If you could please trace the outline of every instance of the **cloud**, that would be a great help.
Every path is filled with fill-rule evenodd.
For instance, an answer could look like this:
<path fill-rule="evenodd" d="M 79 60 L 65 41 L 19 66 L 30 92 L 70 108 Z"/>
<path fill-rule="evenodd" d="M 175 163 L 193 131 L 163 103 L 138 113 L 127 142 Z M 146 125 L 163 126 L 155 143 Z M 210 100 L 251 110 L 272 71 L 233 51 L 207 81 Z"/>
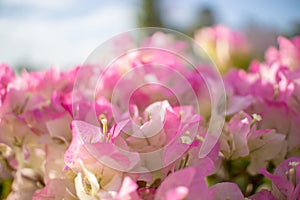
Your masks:
<path fill-rule="evenodd" d="M 0 62 L 6 62 L 14 66 L 23 61 L 34 65 L 38 65 L 43 68 L 48 67 L 52 64 L 57 64 L 63 68 L 67 68 L 77 64 L 83 63 L 90 53 L 100 44 L 105 40 L 116 34 L 134 27 L 135 25 L 135 6 L 119 5 L 105 5 L 93 10 L 93 12 L 83 15 L 64 18 L 26 18 L 22 19 L 18 18 L 0 18 Z"/>
<path fill-rule="evenodd" d="M 39 10 L 40 9 L 46 10 L 61 9 L 65 9 L 72 5 L 72 3 L 76 3 L 75 2 L 74 0 L 46 0 L 42 1 L 38 0 L 2 0 L 1 2 L 2 6 L 11 7 L 29 7 L 33 9 Z"/>

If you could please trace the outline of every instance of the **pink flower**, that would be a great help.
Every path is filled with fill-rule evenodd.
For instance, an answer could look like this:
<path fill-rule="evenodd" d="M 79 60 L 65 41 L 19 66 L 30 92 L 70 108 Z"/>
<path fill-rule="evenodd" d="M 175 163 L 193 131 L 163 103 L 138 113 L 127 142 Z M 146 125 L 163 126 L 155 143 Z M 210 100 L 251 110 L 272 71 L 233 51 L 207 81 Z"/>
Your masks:
<path fill-rule="evenodd" d="M 276 200 L 276 199 L 270 191 L 264 189 L 264 190 L 261 191 L 255 194 L 248 197 L 248 199 L 255 200 Z"/>
<path fill-rule="evenodd" d="M 152 170 L 158 170 L 182 158 L 190 147 L 194 145 L 193 141 L 198 133 L 198 124 L 201 119 L 198 115 L 196 115 L 191 107 L 178 107 L 172 108 L 167 101 L 153 103 L 145 109 L 144 114 L 140 116 L 137 110 L 133 112 L 132 122 L 125 120 L 113 125 L 111 129 L 107 129 L 107 118 L 101 118 L 102 128 L 93 125 L 83 121 L 72 121 L 72 141 L 65 155 L 66 166 L 78 174 L 76 179 L 77 185 L 77 193 L 84 184 L 80 180 L 84 179 L 83 175 L 88 176 L 97 177 L 90 181 L 95 180 L 99 177 L 102 177 L 100 183 L 96 180 L 95 185 L 99 184 L 109 191 L 116 191 L 116 189 L 111 187 L 111 181 L 116 180 L 116 177 L 121 177 L 124 172 L 137 171 L 142 170 L 145 175 L 139 173 L 136 179 L 151 182 L 152 176 L 157 178 L 156 172 L 151 175 Z M 154 153 L 155 157 L 144 153 L 152 153 L 170 143 L 170 141 L 177 145 L 169 145 L 163 152 L 163 157 L 158 157 L 162 155 Z M 184 147 L 176 158 L 166 154 L 170 149 L 170 152 L 174 151 L 181 143 Z M 186 193 L 186 189 L 180 188 L 172 191 L 182 195 Z M 198 151 L 194 159 L 191 163 L 198 164 L 197 159 Z M 76 195 L 92 195 L 92 193 L 79 193 Z M 159 175 L 162 180 L 167 175 Z M 170 163 L 163 164 L 169 159 Z M 151 176 L 147 179 L 147 173 Z M 140 194 L 143 191 L 139 190 Z M 170 191 L 169 195 L 173 194 Z M 169 170 L 164 169 L 165 172 Z"/>
<path fill-rule="evenodd" d="M 260 108 L 261 112 L 262 119 L 259 124 L 260 129 L 264 129 L 270 127 L 274 128 L 279 133 L 286 135 L 287 147 L 287 151 L 291 151 L 299 147 L 300 143 L 299 134 L 298 130 L 300 125 L 299 124 L 299 119 L 300 121 L 299 115 L 295 113 L 291 110 L 289 108 L 285 103 L 270 102 L 263 108 L 265 109 Z"/>
<path fill-rule="evenodd" d="M 103 135 L 102 130 L 98 127 L 87 123 L 82 121 L 72 121 L 72 142 L 66 152 L 65 157 L 65 161 L 67 166 L 72 169 L 77 170 L 81 168 L 78 160 L 82 160 L 87 168 L 88 169 L 93 171 L 94 166 L 97 165 L 103 169 L 102 162 L 106 163 L 110 161 L 111 167 L 115 167 L 117 169 L 130 170 L 135 166 L 139 159 L 137 154 L 131 154 L 129 158 L 124 150 L 123 152 L 107 138 Z"/>
<path fill-rule="evenodd" d="M 291 156 L 299 156 L 300 140 L 300 38 L 296 37 L 290 40 L 279 36 L 279 50 L 271 47 L 266 53 L 264 62 L 253 61 L 248 71 L 232 70 L 221 79 L 211 66 L 201 63 L 194 69 L 184 58 L 190 58 L 190 49 L 185 42 L 178 41 L 171 35 L 158 32 L 147 39 L 136 44 L 126 35 L 113 42 L 117 46 L 116 53 L 140 45 L 145 48 L 121 56 L 105 69 L 92 65 L 88 65 L 61 72 L 56 68 L 38 72 L 24 72 L 19 76 L 15 76 L 13 70 L 4 64 L 0 65 L 0 188 L 8 186 L 11 190 L 6 199 L 52 199 L 157 200 L 167 200 L 200 199 L 213 200 L 226 199 L 237 200 L 244 199 L 244 195 L 254 194 L 247 199 L 282 199 L 300 200 L 300 158 Z M 242 33 L 232 31 L 221 25 L 202 29 L 197 33 L 196 38 L 224 73 L 232 65 L 239 66 L 240 59 L 246 60 L 249 55 L 249 44 Z M 216 113 L 226 119 L 224 127 L 220 127 L 221 136 L 212 131 L 221 125 L 212 117 Z M 227 98 L 227 114 L 223 109 L 226 105 L 219 105 Z M 266 180 L 258 172 L 272 181 L 272 188 Z M 267 171 L 272 168 L 276 168 L 273 174 Z M 223 91 L 224 84 L 226 89 L 226 95 Z"/>
<path fill-rule="evenodd" d="M 13 70 L 8 66 L 5 64 L 1 64 L 0 62 L 0 107 L 2 106 L 2 102 L 4 101 L 6 93 L 7 93 L 7 87 L 8 85 L 15 77 Z"/>
<path fill-rule="evenodd" d="M 167 101 L 156 102 L 145 109 L 144 114 L 141 118 L 137 112 L 133 117 L 133 121 L 126 126 L 124 128 L 117 138 L 119 137 L 123 137 L 130 149 L 137 152 L 141 153 L 141 159 L 142 167 L 144 167 L 150 171 L 155 171 L 160 169 L 173 163 L 173 164 L 184 155 L 193 144 L 192 144 L 198 132 L 199 124 L 201 117 L 194 113 L 193 108 L 188 106 L 184 107 L 171 107 Z"/>
<path fill-rule="evenodd" d="M 139 161 L 138 154 L 129 152 L 122 149 L 115 145 L 106 133 L 104 134 L 102 130 L 98 127 L 83 121 L 72 121 L 72 141 L 68 149 L 65 154 L 66 171 L 72 170 L 77 175 L 75 180 L 76 184 L 76 190 L 77 194 L 81 199 L 85 196 L 95 196 L 99 195 L 109 199 L 108 197 L 116 197 L 115 193 L 121 185 L 122 181 L 123 172 L 130 171 Z M 83 188 L 87 187 L 83 181 L 85 177 L 89 179 L 90 183 L 95 185 L 95 187 L 92 191 L 88 192 Z M 98 182 L 99 178 L 101 181 Z"/>
<path fill-rule="evenodd" d="M 197 199 L 200 197 L 207 200 L 211 199 L 210 191 L 205 181 L 205 177 L 211 173 L 214 169 L 213 162 L 209 158 L 205 158 L 199 161 L 197 166 L 187 168 L 177 171 L 166 178 L 157 190 L 155 197 L 156 200 L 191 199 Z"/>
<path fill-rule="evenodd" d="M 300 113 L 300 76 L 300 69 L 298 69 L 291 72 L 286 75 L 286 79 L 287 79 L 289 83 L 288 87 L 289 87 L 291 92 L 289 94 L 287 97 L 288 106 L 297 113 Z"/>
<path fill-rule="evenodd" d="M 285 199 L 294 200 L 299 200 L 300 198 L 300 164 L 299 166 L 300 158 L 298 157 L 293 157 L 284 161 L 280 164 L 277 167 L 274 172 L 274 174 L 271 174 L 263 168 L 260 172 L 272 181 L 272 193 L 276 198 L 277 199 L 281 200 Z"/>
<path fill-rule="evenodd" d="M 229 67 L 231 67 L 236 63 L 235 58 L 239 57 L 240 59 L 249 56 L 250 52 L 250 47 L 249 43 L 243 33 L 231 30 L 227 27 L 222 25 L 217 25 L 215 26 L 203 28 L 196 32 L 195 39 L 199 44 L 207 53 L 213 60 L 216 64 L 220 71 L 223 73 L 227 71 Z"/>
<path fill-rule="evenodd" d="M 210 187 L 211 192 L 214 200 L 225 199 L 235 200 L 239 200 L 244 199 L 244 196 L 237 185 L 234 183 L 227 182 L 223 182 L 214 185 Z"/>
<path fill-rule="evenodd" d="M 112 199 L 113 200 L 121 200 L 126 199 L 139 200 L 141 199 L 138 195 L 136 191 L 138 186 L 137 185 L 131 178 L 127 177 L 124 178 L 124 179 L 121 187 L 116 198 Z"/>
<path fill-rule="evenodd" d="M 142 199 L 138 195 L 136 191 L 137 187 L 136 183 L 129 177 L 125 177 L 123 181 L 121 186 L 119 187 L 117 191 L 111 191 L 111 193 L 99 190 L 99 184 L 97 187 L 97 182 L 89 182 L 93 180 L 94 176 L 90 173 L 90 177 L 85 180 L 85 183 L 82 182 L 79 187 L 77 184 L 77 194 L 80 199 L 96 199 L 100 198 L 106 200 L 122 200 L 127 199 L 138 200 Z M 32 198 L 34 200 L 60 199 L 74 200 L 78 198 L 72 192 L 73 189 L 66 179 L 51 179 L 46 185 L 43 189 L 36 191 Z M 84 185 L 87 182 L 92 185 L 95 193 L 92 195 L 88 195 L 85 191 Z"/>
<path fill-rule="evenodd" d="M 121 181 L 121 177 L 113 178 L 107 185 L 103 186 L 103 184 L 99 183 L 97 177 L 92 173 L 85 168 L 82 163 L 83 171 L 83 175 L 80 171 L 77 175 L 75 179 L 75 185 L 76 195 L 81 199 L 99 199 L 116 200 L 131 199 L 138 200 L 140 199 L 136 191 L 137 189 L 137 184 L 128 177 L 125 177 L 123 181 Z"/>
<path fill-rule="evenodd" d="M 242 110 L 250 114 L 256 113 L 262 116 L 262 120 L 258 123 L 259 129 L 267 129 L 271 128 L 276 130 L 276 132 L 286 136 L 287 146 L 286 150 L 281 151 L 282 154 L 291 154 L 300 146 L 299 135 L 297 131 L 300 117 L 298 113 L 299 109 L 299 90 L 298 88 L 299 70 L 292 71 L 278 61 L 276 61 L 269 63 L 263 63 L 253 62 L 250 67 L 250 74 L 243 71 L 231 71 L 225 78 L 226 87 L 228 96 L 228 116 Z M 277 162 L 281 162 L 280 158 Z"/>
<path fill-rule="evenodd" d="M 79 67 L 75 67 L 75 68 L 69 71 L 65 72 L 60 72 L 58 68 L 54 67 L 50 69 L 45 71 L 37 72 L 31 72 L 29 73 L 25 71 L 24 70 L 21 76 L 17 78 L 16 82 L 14 84 L 18 87 L 23 89 L 27 89 L 25 90 L 30 93 L 37 94 L 45 98 L 50 98 L 53 92 L 56 91 L 61 91 L 65 93 L 71 92 L 76 76 L 76 75 L 79 69 Z M 49 84 L 49 83 L 53 83 L 54 84 Z"/>
<path fill-rule="evenodd" d="M 236 159 L 249 156 L 251 161 L 247 169 L 250 174 L 256 174 L 260 168 L 265 167 L 267 161 L 276 160 L 282 160 L 285 154 L 286 143 L 284 142 L 285 136 L 277 133 L 273 130 L 265 129 L 257 129 L 258 121 L 263 120 L 259 115 L 254 115 L 251 118 L 247 113 L 241 112 L 233 116 L 225 128 L 225 129 L 220 138 L 220 145 L 221 151 L 227 159 Z M 283 152 L 283 154 L 279 153 Z"/>
<path fill-rule="evenodd" d="M 54 94 L 61 93 L 67 94 L 71 92 L 74 79 L 76 73 L 76 69 L 66 73 L 62 73 L 52 68 L 51 70 L 44 72 L 29 73 L 25 72 L 19 77 L 12 78 L 9 84 L 5 78 L 2 82 L 6 84 L 5 97 L 1 102 L 0 117 L 0 142 L 10 147 L 14 156 L 5 158 L 10 167 L 11 173 L 14 177 L 13 182 L 12 191 L 8 198 L 9 199 L 23 198 L 27 199 L 42 185 L 50 180 L 60 178 L 62 170 L 64 166 L 63 155 L 71 139 L 71 132 L 69 125 L 71 121 L 71 117 L 68 111 L 62 106 L 52 106 L 51 101 Z M 5 70 L 7 77 L 11 75 L 10 70 Z M 60 104 L 65 104 L 61 100 Z"/>
<path fill-rule="evenodd" d="M 214 168 L 214 164 L 211 159 L 207 158 L 200 159 L 197 165 L 180 170 L 179 170 L 168 176 L 158 188 L 155 195 L 155 199 L 160 200 L 168 200 L 179 199 L 177 200 L 186 199 L 196 199 L 201 198 L 208 200 L 216 200 L 224 198 L 229 198 L 235 200 L 239 200 L 244 198 L 244 197 L 237 185 L 233 183 L 228 183 L 224 182 L 208 187 L 208 186 L 205 180 L 206 177 L 213 172 Z"/>
<path fill-rule="evenodd" d="M 266 60 L 271 63 L 276 62 L 278 62 L 283 65 L 291 69 L 292 70 L 299 68 L 300 68 L 300 38 L 299 36 L 295 37 L 290 40 L 284 37 L 280 36 L 278 39 L 279 48 L 278 51 L 275 47 L 271 47 L 266 51 L 265 56 Z"/>
<path fill-rule="evenodd" d="M 52 179 L 50 180 L 49 180 L 44 188 L 36 191 L 32 197 L 32 200 L 38 200 L 57 199 L 75 199 L 72 195 L 68 189 L 66 180 L 62 179 Z"/>

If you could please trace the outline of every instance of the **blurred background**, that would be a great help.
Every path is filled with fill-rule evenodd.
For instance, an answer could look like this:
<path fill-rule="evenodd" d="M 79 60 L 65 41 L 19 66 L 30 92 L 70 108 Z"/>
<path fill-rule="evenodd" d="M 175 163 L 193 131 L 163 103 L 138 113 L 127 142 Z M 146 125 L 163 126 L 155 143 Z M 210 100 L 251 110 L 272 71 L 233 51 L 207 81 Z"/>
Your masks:
<path fill-rule="evenodd" d="M 224 24 L 232 29 L 244 32 L 248 37 L 256 52 L 255 59 L 262 59 L 264 50 L 270 45 L 275 45 L 277 36 L 282 35 L 289 37 L 300 34 L 300 0 L 294 0 L 279 1 L 269 0 L 261 1 L 257 0 L 247 1 L 229 0 L 225 1 L 219 0 L 214 1 L 204 0 L 128 0 L 116 1 L 92 0 L 88 1 L 78 0 L 0 0 L 0 61 L 8 64 L 17 70 L 24 68 L 31 70 L 42 69 L 57 65 L 62 69 L 66 69 L 76 65 L 82 64 L 91 52 L 104 41 L 116 34 L 138 27 L 156 26 L 174 29 L 182 32 L 192 37 L 199 28 L 216 24 Z"/>

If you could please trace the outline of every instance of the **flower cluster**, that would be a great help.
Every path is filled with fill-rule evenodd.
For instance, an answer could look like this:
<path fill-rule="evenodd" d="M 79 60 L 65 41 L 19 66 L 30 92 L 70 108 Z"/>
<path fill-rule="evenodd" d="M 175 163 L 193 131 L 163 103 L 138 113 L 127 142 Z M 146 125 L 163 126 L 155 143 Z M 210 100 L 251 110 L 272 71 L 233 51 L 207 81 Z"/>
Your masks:
<path fill-rule="evenodd" d="M 55 68 L 39 72 L 23 72 L 18 77 L 10 67 L 4 64 L 0 66 L 0 199 L 29 199 L 40 200 L 44 199 L 121 200 L 176 200 L 191 199 L 222 200 L 220 199 L 240 200 L 245 198 L 253 200 L 278 199 L 300 200 L 300 36 L 290 40 L 283 37 L 278 38 L 279 48 L 271 47 L 266 51 L 264 62 L 252 61 L 248 70 L 241 69 L 235 61 L 250 56 L 250 48 L 246 38 L 242 33 L 234 32 L 223 26 L 215 26 L 202 29 L 198 31 L 195 38 L 208 53 L 224 75 L 218 76 L 211 65 L 200 63 L 193 67 L 181 57 L 190 57 L 185 42 L 177 41 L 170 35 L 158 32 L 143 41 L 142 47 L 155 46 L 156 49 L 146 48 L 121 56 L 106 69 L 89 65 L 76 67 L 68 71 L 62 72 Z M 132 43 L 131 39 L 123 38 L 124 42 L 121 48 Z M 176 49 L 175 54 L 161 49 Z"/>
<path fill-rule="evenodd" d="M 195 36 L 195 40 L 201 45 L 218 66 L 221 73 L 225 73 L 230 67 L 234 66 L 243 68 L 248 63 L 251 52 L 251 46 L 244 34 L 240 32 L 230 30 L 229 28 L 223 25 L 215 25 L 217 26 L 207 27 L 203 28 L 196 32 Z"/>

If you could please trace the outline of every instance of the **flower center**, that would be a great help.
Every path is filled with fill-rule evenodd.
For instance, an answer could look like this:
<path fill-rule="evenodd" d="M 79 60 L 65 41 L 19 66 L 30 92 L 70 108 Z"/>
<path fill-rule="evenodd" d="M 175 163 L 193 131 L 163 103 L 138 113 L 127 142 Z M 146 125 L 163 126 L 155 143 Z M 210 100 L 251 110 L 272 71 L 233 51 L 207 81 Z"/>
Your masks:
<path fill-rule="evenodd" d="M 296 161 L 291 161 L 290 163 L 289 161 L 289 166 L 291 166 L 291 168 L 285 173 L 288 180 L 295 186 L 297 185 L 297 178 L 296 174 L 297 176 L 296 166 L 300 163 Z"/>
<path fill-rule="evenodd" d="M 108 142 L 110 139 L 112 135 L 112 133 L 108 132 L 107 118 L 106 117 L 104 114 L 101 114 L 99 117 L 100 120 L 102 125 L 103 133 L 104 137 L 104 141 Z"/>

